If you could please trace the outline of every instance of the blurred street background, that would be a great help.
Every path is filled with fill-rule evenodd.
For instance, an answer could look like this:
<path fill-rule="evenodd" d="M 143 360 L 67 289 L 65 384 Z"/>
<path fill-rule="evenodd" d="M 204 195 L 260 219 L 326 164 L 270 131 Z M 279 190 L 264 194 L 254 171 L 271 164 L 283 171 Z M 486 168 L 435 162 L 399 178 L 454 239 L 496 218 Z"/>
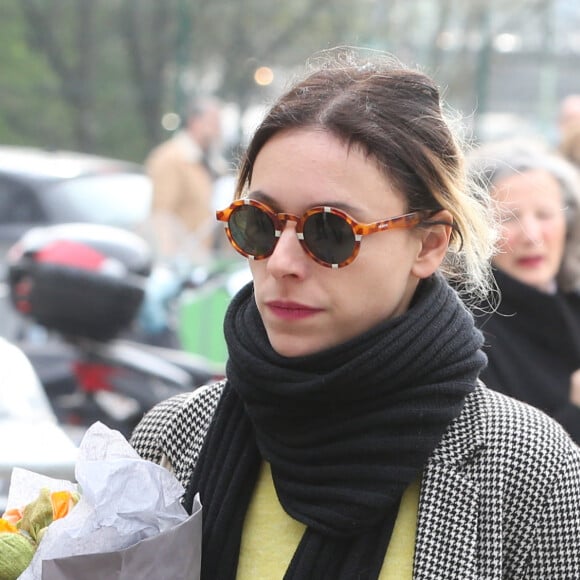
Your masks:
<path fill-rule="evenodd" d="M 580 91 L 580 2 L 574 0 L 296 0 L 289 3 L 246 0 L 5 0 L 0 5 L 0 143 L 82 151 L 141 162 L 149 150 L 176 129 L 183 102 L 197 94 L 216 94 L 226 105 L 224 144 L 233 152 L 259 117 L 261 107 L 274 97 L 307 57 L 320 50 L 337 45 L 348 44 L 389 51 L 409 65 L 419 65 L 438 80 L 449 103 L 467 118 L 476 138 L 485 139 L 509 132 L 541 134 L 552 140 L 558 103 L 563 94 Z"/>
<path fill-rule="evenodd" d="M 23 348 L 41 382 L 29 381 L 28 402 L 51 423 L 84 429 L 97 418 L 128 433 L 146 409 L 174 392 L 188 390 L 222 374 L 227 355 L 222 330 L 223 315 L 232 295 L 249 279 L 246 264 L 223 241 L 210 260 L 200 261 L 187 251 L 188 264 L 177 259 L 156 270 L 146 285 L 146 320 L 161 321 L 175 341 L 156 346 L 170 347 L 163 353 L 138 346 L 140 338 L 129 328 L 119 336 L 136 342 L 116 344 L 111 337 L 95 342 L 88 332 L 70 337 L 58 326 L 76 308 L 84 317 L 108 288 L 106 278 L 90 278 L 104 285 L 88 289 L 86 275 L 76 304 L 57 290 L 40 305 L 53 317 L 51 329 L 39 324 L 30 296 L 32 272 L 24 254 L 12 292 L 21 292 L 17 309 L 8 282 L 7 251 L 32 227 L 79 221 L 136 231 L 150 211 L 153 187 L 144 165 L 151 150 L 178 135 L 186 123 L 184 112 L 191 101 L 210 96 L 221 103 L 220 157 L 226 168 L 215 183 L 213 215 L 231 200 L 237 159 L 266 107 L 315 53 L 344 44 L 391 53 L 408 65 L 422 69 L 437 80 L 451 116 L 465 127 L 465 139 L 474 145 L 501 138 L 522 137 L 557 145 L 559 104 L 566 95 L 580 93 L 580 0 L 294 0 L 285 3 L 266 0 L 1 0 L 0 7 L 0 335 Z M 22 386 L 16 369 L 0 385 L 0 427 L 11 433 L 16 428 L 5 420 L 39 422 L 14 395 Z M 124 283 L 148 273 L 131 269 L 125 246 L 112 247 L 106 233 L 99 239 L 74 239 L 74 244 L 89 242 L 84 257 L 107 248 L 106 259 L 127 270 Z M 11 467 L 16 463 L 45 469 L 43 446 L 32 445 L 30 450 L 17 449 L 9 459 L 0 455 L 0 511 Z M 64 475 L 71 474 L 73 462 L 64 448 Z M 175 359 L 178 352 L 203 358 L 185 361 Z M 63 318 L 56 318 L 54 307 L 64 310 Z M 149 335 L 141 343 L 154 346 Z M 50 440 L 40 432 L 35 440 Z M 106 323 L 98 313 L 94 322 Z"/>

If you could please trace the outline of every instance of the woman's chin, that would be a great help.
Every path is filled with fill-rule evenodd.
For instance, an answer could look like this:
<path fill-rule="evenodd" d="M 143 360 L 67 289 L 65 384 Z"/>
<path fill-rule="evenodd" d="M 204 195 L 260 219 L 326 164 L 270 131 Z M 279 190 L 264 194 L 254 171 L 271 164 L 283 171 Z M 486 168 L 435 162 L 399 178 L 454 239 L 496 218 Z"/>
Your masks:
<path fill-rule="evenodd" d="M 539 271 L 535 272 L 530 271 L 526 272 L 521 272 L 519 271 L 510 275 L 522 283 L 533 287 L 542 292 L 552 292 L 556 286 L 555 277 Z"/>
<path fill-rule="evenodd" d="M 303 337 L 293 336 L 282 336 L 278 335 L 270 336 L 269 337 L 272 348 L 281 356 L 289 358 L 293 358 L 303 356 L 307 356 L 326 349 L 331 345 L 323 344 L 320 341 L 315 341 L 310 338 L 304 339 Z"/>

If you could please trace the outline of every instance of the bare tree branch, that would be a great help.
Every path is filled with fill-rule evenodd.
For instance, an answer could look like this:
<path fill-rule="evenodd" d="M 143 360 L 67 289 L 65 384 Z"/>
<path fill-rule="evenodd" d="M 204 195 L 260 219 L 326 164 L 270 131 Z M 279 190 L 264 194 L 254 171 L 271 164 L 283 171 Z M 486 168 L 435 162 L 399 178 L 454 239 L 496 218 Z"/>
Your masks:
<path fill-rule="evenodd" d="M 168 63 L 172 56 L 172 46 L 169 41 L 171 25 L 171 4 L 164 1 L 155 2 L 152 14 L 148 22 L 145 12 L 147 5 L 139 0 L 125 0 L 121 8 L 120 29 L 123 41 L 127 49 L 129 71 L 136 90 L 136 100 L 149 142 L 153 144 L 159 141 L 161 128 L 159 122 L 165 89 L 164 74 Z"/>
<path fill-rule="evenodd" d="M 49 14 L 47 10 L 43 12 L 38 6 L 34 0 L 21 0 L 20 5 L 22 8 L 24 16 L 29 26 L 29 43 L 40 51 L 45 53 L 48 60 L 52 68 L 59 77 L 64 79 L 70 77 L 71 73 L 70 67 L 66 64 L 61 47 L 57 44 L 50 22 Z"/>
<path fill-rule="evenodd" d="M 73 47 L 66 47 L 56 33 L 60 22 L 51 17 L 57 13 L 58 3 L 44 3 L 43 8 L 33 0 L 21 0 L 20 5 L 29 28 L 28 40 L 31 46 L 44 55 L 59 81 L 59 89 L 63 99 L 69 106 L 72 112 L 76 147 L 84 151 L 91 151 L 94 145 L 94 128 L 91 121 L 94 110 L 94 81 L 96 52 L 94 10 L 98 0 L 79 0 L 77 6 L 77 28 Z M 70 63 L 65 59 L 65 54 L 69 55 Z M 77 58 L 76 62 L 72 59 Z"/>

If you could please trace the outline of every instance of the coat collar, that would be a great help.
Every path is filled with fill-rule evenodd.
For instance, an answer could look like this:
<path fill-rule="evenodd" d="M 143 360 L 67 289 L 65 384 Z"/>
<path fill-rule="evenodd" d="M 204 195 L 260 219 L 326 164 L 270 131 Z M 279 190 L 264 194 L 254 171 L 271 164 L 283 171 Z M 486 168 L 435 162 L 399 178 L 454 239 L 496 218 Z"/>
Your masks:
<path fill-rule="evenodd" d="M 450 580 L 460 580 L 477 577 L 477 554 L 480 484 L 472 476 L 468 468 L 485 447 L 485 414 L 481 413 L 482 409 L 481 400 L 484 387 L 479 385 L 473 393 L 467 397 L 462 413 L 451 425 L 431 457 L 424 472 L 420 496 L 415 553 L 414 580 L 427 580 L 435 577 Z"/>

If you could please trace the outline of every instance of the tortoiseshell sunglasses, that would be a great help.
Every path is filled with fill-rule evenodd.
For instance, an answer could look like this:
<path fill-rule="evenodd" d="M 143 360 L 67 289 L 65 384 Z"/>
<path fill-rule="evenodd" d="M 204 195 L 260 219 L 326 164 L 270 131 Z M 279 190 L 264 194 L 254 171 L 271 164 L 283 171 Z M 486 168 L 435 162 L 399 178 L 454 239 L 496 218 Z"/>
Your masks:
<path fill-rule="evenodd" d="M 265 204 L 249 198 L 245 198 L 233 202 L 228 208 L 216 212 L 217 219 L 224 222 L 228 238 L 234 249 L 247 258 L 257 260 L 265 259 L 272 254 L 285 225 L 289 221 L 295 221 L 297 237 L 305 252 L 317 263 L 330 268 L 341 268 L 353 262 L 359 252 L 362 236 L 394 229 L 407 229 L 416 226 L 423 220 L 424 216 L 421 212 L 413 212 L 367 224 L 359 223 L 346 213 L 336 208 L 322 206 L 310 208 L 302 217 L 287 213 L 278 213 Z"/>

